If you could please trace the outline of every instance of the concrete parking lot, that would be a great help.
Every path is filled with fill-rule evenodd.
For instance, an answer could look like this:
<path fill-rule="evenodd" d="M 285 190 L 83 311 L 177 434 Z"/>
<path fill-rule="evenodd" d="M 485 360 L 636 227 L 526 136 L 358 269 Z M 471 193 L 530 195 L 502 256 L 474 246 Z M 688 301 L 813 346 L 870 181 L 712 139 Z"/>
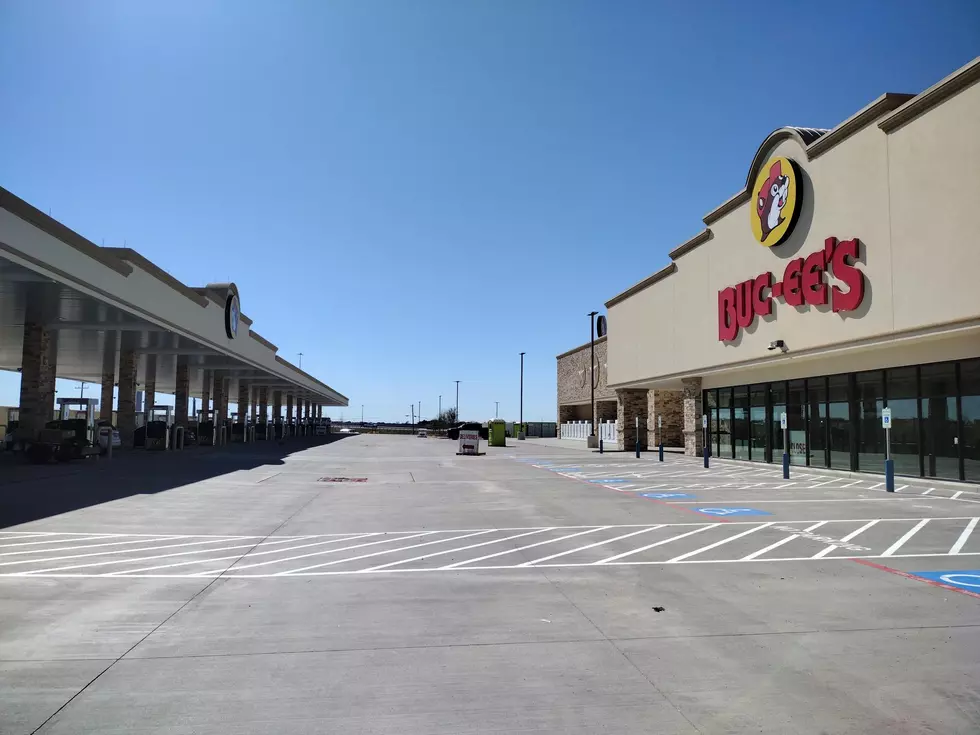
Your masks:
<path fill-rule="evenodd" d="M 900 479 L 898 493 L 884 493 L 883 477 L 842 477 L 795 469 L 787 482 L 776 467 L 719 462 L 706 471 L 698 460 L 677 456 L 598 454 L 523 442 L 476 457 L 458 457 L 450 441 L 364 434 L 318 445 L 276 445 L 188 451 L 181 455 L 127 455 L 93 466 L 18 469 L 0 489 L 0 733 L 781 733 L 977 733 L 980 723 L 980 492 Z"/>

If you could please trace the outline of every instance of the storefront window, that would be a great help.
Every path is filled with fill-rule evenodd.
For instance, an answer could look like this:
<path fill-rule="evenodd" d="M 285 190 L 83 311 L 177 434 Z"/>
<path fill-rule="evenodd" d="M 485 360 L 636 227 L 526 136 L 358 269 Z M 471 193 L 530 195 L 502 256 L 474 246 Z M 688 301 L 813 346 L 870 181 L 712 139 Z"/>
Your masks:
<path fill-rule="evenodd" d="M 733 455 L 732 434 L 732 417 L 731 419 L 732 392 L 730 388 L 719 389 L 718 396 L 718 402 L 719 412 L 718 423 L 719 457 L 731 459 Z"/>
<path fill-rule="evenodd" d="M 809 435 L 809 464 L 813 467 L 828 467 L 827 450 L 827 433 L 828 429 L 827 412 L 827 381 L 825 377 L 807 379 Z"/>
<path fill-rule="evenodd" d="M 709 451 L 711 455 L 718 456 L 717 435 L 718 423 L 717 390 L 710 390 L 704 392 L 705 400 L 705 412 L 708 416 L 709 420 Z"/>
<path fill-rule="evenodd" d="M 883 371 L 870 371 L 855 374 L 855 402 L 858 450 L 858 469 L 862 471 L 884 472 L 885 449 L 884 444 L 884 431 L 881 419 L 881 413 L 884 406 Z"/>
<path fill-rule="evenodd" d="M 922 421 L 921 441 L 923 445 L 926 476 L 959 480 L 958 416 L 956 394 L 955 363 L 926 365 L 921 367 L 921 382 L 922 396 L 920 402 Z"/>
<path fill-rule="evenodd" d="M 783 433 L 781 426 L 781 414 L 786 411 L 786 384 L 782 381 L 770 384 L 770 394 L 772 405 L 771 435 L 772 461 L 781 464 L 784 450 Z"/>
<path fill-rule="evenodd" d="M 890 369 L 886 372 L 886 387 L 887 403 L 892 413 L 892 427 L 890 433 L 890 449 L 896 474 L 918 476 L 922 473 L 919 452 L 918 386 L 915 366 L 906 368 Z"/>
<path fill-rule="evenodd" d="M 749 460 L 749 429 L 748 422 L 749 396 L 747 386 L 739 386 L 734 388 L 733 413 L 733 436 L 735 452 L 735 459 Z"/>
<path fill-rule="evenodd" d="M 840 469 L 851 469 L 851 434 L 849 392 L 849 381 L 847 375 L 835 375 L 828 378 L 828 399 L 829 445 L 830 467 Z"/>
<path fill-rule="evenodd" d="M 787 414 L 788 418 L 790 463 L 796 465 L 805 465 L 807 456 L 806 425 L 806 418 L 805 413 L 806 407 L 805 380 L 792 380 L 788 384 Z"/>
<path fill-rule="evenodd" d="M 961 401 L 962 417 L 962 429 L 963 435 L 961 439 L 964 471 L 964 479 L 968 482 L 980 482 L 980 360 L 963 361 L 960 366 Z"/>
<path fill-rule="evenodd" d="M 766 437 L 767 433 L 766 410 L 767 385 L 763 384 L 750 386 L 750 460 L 761 462 L 766 461 Z"/>

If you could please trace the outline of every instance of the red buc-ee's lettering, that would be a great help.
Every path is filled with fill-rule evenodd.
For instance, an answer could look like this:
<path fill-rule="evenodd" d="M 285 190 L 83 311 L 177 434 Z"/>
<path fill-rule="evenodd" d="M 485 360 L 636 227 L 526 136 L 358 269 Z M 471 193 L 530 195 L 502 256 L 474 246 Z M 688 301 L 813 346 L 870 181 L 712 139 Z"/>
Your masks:
<path fill-rule="evenodd" d="M 826 306 L 829 300 L 835 313 L 853 311 L 859 307 L 864 297 L 866 282 L 864 273 L 855 266 L 860 256 L 860 243 L 858 239 L 839 241 L 832 237 L 826 239 L 824 248 L 804 258 L 795 258 L 788 263 L 780 281 L 774 282 L 774 275 L 768 272 L 751 279 L 721 290 L 718 294 L 719 341 L 731 341 L 737 338 L 739 329 L 749 328 L 757 316 L 769 316 L 772 312 L 772 299 L 782 297 L 786 304 L 796 307 L 805 305 Z M 837 285 L 829 287 L 823 276 L 829 270 L 834 278 L 848 287 L 846 291 Z"/>

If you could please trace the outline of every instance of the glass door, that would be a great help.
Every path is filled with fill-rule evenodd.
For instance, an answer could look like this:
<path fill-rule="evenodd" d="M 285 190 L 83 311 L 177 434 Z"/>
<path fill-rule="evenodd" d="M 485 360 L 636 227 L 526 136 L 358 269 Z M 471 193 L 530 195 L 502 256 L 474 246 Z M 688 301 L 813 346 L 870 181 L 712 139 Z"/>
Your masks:
<path fill-rule="evenodd" d="M 788 386 L 787 405 L 790 463 L 794 465 L 806 465 L 807 459 L 806 402 L 805 381 L 801 379 L 789 381 Z"/>
<path fill-rule="evenodd" d="M 959 480 L 959 454 L 958 415 L 955 364 L 948 363 L 921 366 L 922 397 L 920 401 L 923 435 L 922 440 L 925 476 L 930 477 Z"/>
<path fill-rule="evenodd" d="M 849 389 L 849 380 L 847 375 L 837 375 L 828 377 L 828 421 L 829 451 L 830 467 L 838 469 L 851 469 L 851 431 Z"/>
<path fill-rule="evenodd" d="M 962 362 L 960 366 L 961 406 L 963 435 L 961 439 L 965 481 L 976 483 L 980 482 L 980 359 Z"/>
<path fill-rule="evenodd" d="M 750 425 L 750 440 L 749 457 L 752 461 L 763 462 L 768 461 L 767 452 L 767 435 L 766 410 L 767 387 L 766 383 L 750 386 L 750 413 L 749 417 Z"/>
<path fill-rule="evenodd" d="M 809 467 L 828 467 L 827 444 L 828 421 L 827 416 L 827 378 L 821 377 L 808 379 L 807 384 L 808 401 L 809 447 Z"/>
<path fill-rule="evenodd" d="M 718 390 L 718 440 L 719 444 L 718 453 L 718 457 L 730 459 L 733 458 L 732 433 L 732 388 L 723 388 Z"/>
<path fill-rule="evenodd" d="M 786 411 L 786 384 L 783 380 L 770 384 L 771 410 L 771 425 L 770 438 L 771 444 L 771 461 L 781 465 L 784 450 L 783 433 L 781 426 L 781 414 Z"/>

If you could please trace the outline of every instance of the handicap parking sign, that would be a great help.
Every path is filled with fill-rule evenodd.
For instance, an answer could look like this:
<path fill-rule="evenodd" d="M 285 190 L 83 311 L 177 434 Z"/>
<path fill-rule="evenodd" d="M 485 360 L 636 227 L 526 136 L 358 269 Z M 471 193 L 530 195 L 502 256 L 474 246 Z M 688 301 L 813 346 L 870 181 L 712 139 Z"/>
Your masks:
<path fill-rule="evenodd" d="M 980 570 L 953 570 L 949 571 L 941 571 L 911 572 L 912 575 L 949 586 L 978 594 L 980 594 Z"/>
<path fill-rule="evenodd" d="M 693 510 L 706 515 L 721 517 L 736 516 L 771 515 L 771 513 L 757 509 L 742 507 L 697 507 Z"/>
<path fill-rule="evenodd" d="M 695 496 L 690 494 L 673 492 L 648 492 L 640 494 L 643 497 L 658 499 L 689 498 L 694 498 Z"/>

